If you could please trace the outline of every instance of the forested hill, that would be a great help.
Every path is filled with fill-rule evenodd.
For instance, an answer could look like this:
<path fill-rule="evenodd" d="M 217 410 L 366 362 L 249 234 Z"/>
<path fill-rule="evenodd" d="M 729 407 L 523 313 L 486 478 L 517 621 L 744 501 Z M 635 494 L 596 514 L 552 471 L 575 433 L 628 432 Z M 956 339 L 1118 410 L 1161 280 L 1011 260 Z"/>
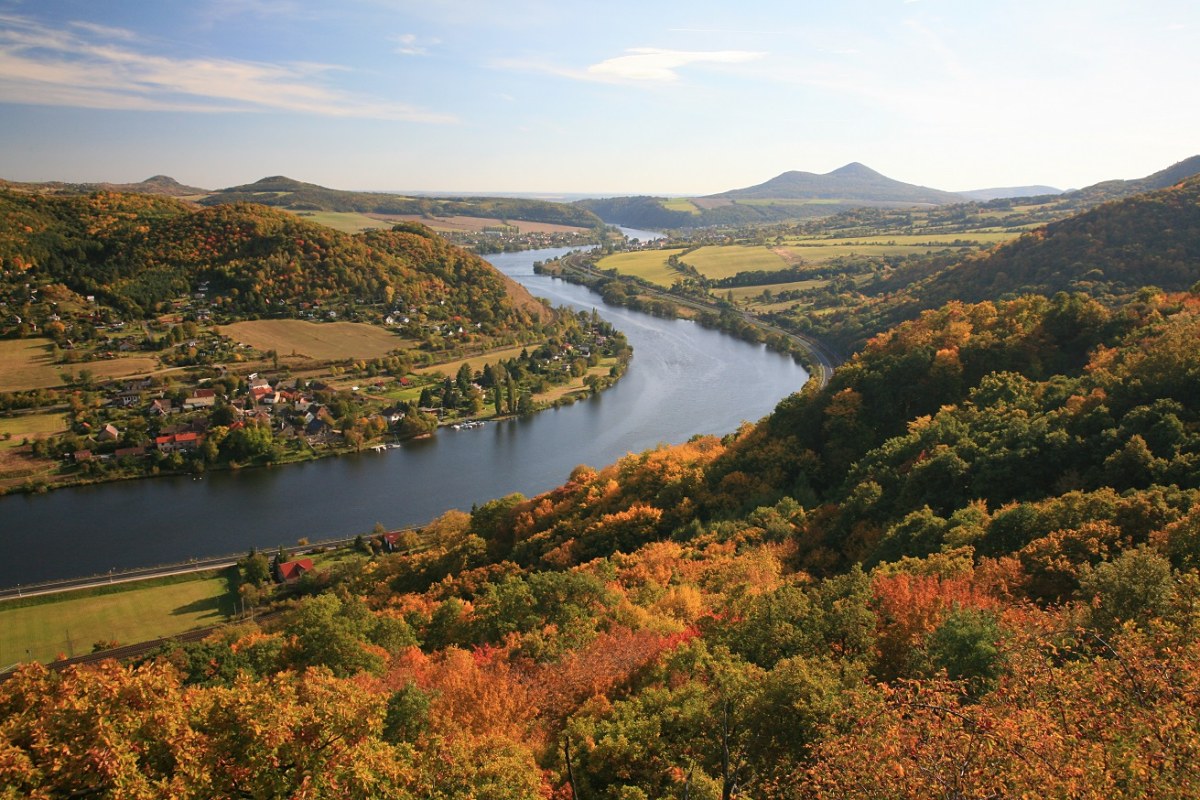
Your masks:
<path fill-rule="evenodd" d="M 227 629 L 204 642 L 166 648 L 137 667 L 110 665 L 55 674 L 31 665 L 0 686 L 0 780 L 15 796 L 177 796 L 331 796 L 561 798 L 764 798 L 1095 797 L 1200 797 L 1200 613 L 1200 297 L 1190 294 L 1149 295 L 1111 310 L 1080 296 L 950 305 L 881 336 L 839 371 L 830 386 L 791 397 L 765 422 L 722 440 L 709 437 L 626 457 L 613 466 L 576 468 L 562 487 L 530 500 L 516 495 L 446 515 L 406 542 L 414 552 L 345 561 L 291 585 L 279 616 Z"/>
<path fill-rule="evenodd" d="M 250 184 L 218 190 L 199 201 L 204 205 L 211 206 L 235 202 L 250 202 L 297 211 L 329 211 L 403 215 L 465 216 L 553 223 L 591 228 L 602 224 L 594 214 L 579 206 L 532 199 L 495 197 L 434 197 L 337 190 L 280 176 L 272 176 Z"/>
<path fill-rule="evenodd" d="M 0 258 L 5 283 L 61 284 L 79 295 L 92 295 L 127 317 L 150 316 L 169 308 L 172 301 L 206 284 L 216 312 L 237 316 L 289 316 L 301 305 L 373 304 L 385 309 L 398 305 L 436 307 L 439 314 L 459 315 L 479 323 L 485 335 L 524 326 L 550 312 L 477 256 L 450 245 L 419 224 L 351 236 L 262 205 L 226 204 L 203 210 L 175 200 L 147 195 L 100 193 L 83 196 L 45 196 L 0 191 Z"/>
<path fill-rule="evenodd" d="M 1171 291 L 1187 289 L 1200 279 L 1200 175 L 1171 187 L 1104 204 L 1086 212 L 1032 231 L 984 256 L 973 258 L 941 273 L 918 290 L 926 304 L 937 305 L 951 299 L 974 301 L 1015 293 L 1051 294 L 1061 290 L 1081 290 L 1096 293 L 1122 294 L 1150 284 Z"/>

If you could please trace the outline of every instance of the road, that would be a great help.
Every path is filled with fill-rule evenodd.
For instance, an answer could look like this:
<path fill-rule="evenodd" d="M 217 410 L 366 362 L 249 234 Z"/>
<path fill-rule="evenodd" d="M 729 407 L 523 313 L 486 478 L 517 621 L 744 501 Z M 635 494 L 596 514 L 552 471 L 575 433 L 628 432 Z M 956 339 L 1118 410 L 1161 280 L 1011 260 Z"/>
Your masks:
<path fill-rule="evenodd" d="M 93 588 L 105 585 L 132 582 L 200 571 L 221 569 L 234 565 L 245 553 L 200 559 L 194 559 L 181 563 L 114 572 L 86 577 L 47 582 L 29 586 L 21 586 L 0 590 L 0 601 L 22 597 L 28 597 Z M 332 548 L 351 545 L 357 537 L 348 537 L 321 541 L 284 549 L 288 554 L 293 555 L 315 548 Z"/>

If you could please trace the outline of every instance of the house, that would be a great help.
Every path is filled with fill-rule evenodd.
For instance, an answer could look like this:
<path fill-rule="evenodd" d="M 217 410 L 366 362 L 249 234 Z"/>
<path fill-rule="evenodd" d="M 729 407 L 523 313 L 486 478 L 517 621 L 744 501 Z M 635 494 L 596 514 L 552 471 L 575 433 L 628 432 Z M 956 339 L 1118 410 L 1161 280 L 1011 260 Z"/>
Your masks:
<path fill-rule="evenodd" d="M 87 449 L 84 449 L 73 452 L 73 460 L 77 463 L 83 463 L 92 460 L 93 456 L 92 452 Z"/>
<path fill-rule="evenodd" d="M 164 416 L 175 411 L 172 400 L 165 398 L 160 398 L 153 401 L 149 409 L 150 414 L 157 416 Z"/>
<path fill-rule="evenodd" d="M 297 580 L 307 573 L 313 570 L 314 566 L 311 559 L 306 558 L 293 561 L 275 563 L 275 577 L 278 582 L 285 583 L 293 582 Z"/>
<path fill-rule="evenodd" d="M 159 452 L 166 453 L 195 450 L 203 440 L 203 436 L 195 432 L 182 432 L 161 435 L 155 438 L 154 443 L 156 448 Z"/>
<path fill-rule="evenodd" d="M 132 457 L 142 457 L 148 454 L 146 446 L 135 446 L 133 447 L 119 448 L 115 450 L 113 455 L 117 458 Z"/>
<path fill-rule="evenodd" d="M 191 395 L 184 400 L 184 409 L 208 408 L 215 405 L 216 399 L 216 391 L 213 389 L 198 389 Z"/>
<path fill-rule="evenodd" d="M 104 425 L 97 434 L 97 439 L 100 441 L 114 441 L 119 439 L 121 434 L 115 426 L 110 423 Z"/>

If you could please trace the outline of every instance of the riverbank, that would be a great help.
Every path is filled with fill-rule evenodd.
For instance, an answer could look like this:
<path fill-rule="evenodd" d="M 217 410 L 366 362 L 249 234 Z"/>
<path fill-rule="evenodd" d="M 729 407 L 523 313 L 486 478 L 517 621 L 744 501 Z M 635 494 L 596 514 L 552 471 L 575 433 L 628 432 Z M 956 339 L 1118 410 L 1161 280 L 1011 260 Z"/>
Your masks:
<path fill-rule="evenodd" d="M 379 453 L 362 452 L 270 469 L 206 472 L 201 481 L 187 475 L 62 489 L 44 495 L 24 494 L 0 498 L 0 541 L 8 557 L 0 561 L 0 587 L 248 551 L 252 547 L 270 551 L 303 538 L 313 540 L 351 536 L 380 523 L 390 530 L 427 523 L 449 509 L 465 509 L 517 491 L 528 496 L 560 486 L 580 463 L 601 466 L 662 443 L 681 443 L 698 434 L 728 434 L 770 412 L 781 399 L 800 389 L 810 376 L 793 359 L 688 322 L 666 320 L 607 304 L 587 288 L 533 273 L 533 262 L 565 254 L 562 250 L 497 255 L 497 267 L 552 304 L 591 314 L 594 309 L 625 335 L 636 356 L 618 383 L 597 395 L 580 396 L 574 404 L 490 422 L 480 429 L 444 432 Z"/>
<path fill-rule="evenodd" d="M 683 318 L 693 320 L 702 326 L 718 330 L 746 341 L 765 344 L 770 349 L 791 355 L 810 372 L 817 386 L 826 386 L 834 371 L 845 359 L 830 346 L 807 335 L 785 329 L 750 312 L 737 309 L 721 301 L 674 294 L 634 277 L 596 270 L 595 265 L 598 253 L 591 251 L 570 253 L 553 260 L 535 265 L 537 272 L 588 287 L 602 296 L 606 302 L 666 318 Z"/>

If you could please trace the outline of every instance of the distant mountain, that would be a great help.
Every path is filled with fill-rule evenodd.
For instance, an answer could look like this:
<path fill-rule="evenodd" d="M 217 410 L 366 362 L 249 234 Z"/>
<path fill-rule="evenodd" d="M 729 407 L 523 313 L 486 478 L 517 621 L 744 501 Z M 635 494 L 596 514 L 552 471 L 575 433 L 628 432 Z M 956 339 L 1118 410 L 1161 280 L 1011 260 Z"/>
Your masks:
<path fill-rule="evenodd" d="M 825 175 L 799 171 L 786 172 L 758 185 L 695 198 L 629 197 L 583 200 L 576 204 L 595 213 L 607 223 L 647 229 L 666 229 L 781 222 L 823 217 L 863 206 L 900 207 L 964 203 L 967 199 L 958 194 L 905 183 L 887 177 L 855 161 Z"/>
<path fill-rule="evenodd" d="M 733 200 L 832 200 L 855 201 L 861 204 L 949 204 L 962 202 L 963 198 L 955 193 L 904 183 L 887 177 L 858 162 L 853 162 L 826 174 L 795 171 L 786 172 L 756 186 L 724 192 L 710 197 Z"/>
<path fill-rule="evenodd" d="M 385 193 L 344 191 L 304 182 L 283 176 L 271 176 L 252 183 L 218 190 L 200 201 L 202 205 L 212 206 L 236 202 L 251 202 L 294 211 L 327 211 L 369 213 L 391 215 L 418 215 L 434 217 L 459 215 L 502 220 L 522 220 L 569 225 L 590 228 L 601 224 L 599 218 L 584 208 L 574 205 L 527 198 L 409 196 Z"/>
<path fill-rule="evenodd" d="M 156 175 L 143 181 L 135 183 L 112 183 L 108 182 L 90 183 L 72 183 L 55 181 L 20 183 L 0 180 L 0 186 L 17 191 L 31 192 L 45 194 L 86 194 L 98 191 L 106 191 L 179 197 L 185 197 L 210 194 L 210 190 L 181 184 L 173 178 L 163 175 Z"/>
<path fill-rule="evenodd" d="M 960 196 L 969 200 L 984 202 L 1000 199 L 1047 196 L 1063 194 L 1063 190 L 1053 187 L 1041 185 L 1006 187 L 981 189 L 957 192 Z"/>

